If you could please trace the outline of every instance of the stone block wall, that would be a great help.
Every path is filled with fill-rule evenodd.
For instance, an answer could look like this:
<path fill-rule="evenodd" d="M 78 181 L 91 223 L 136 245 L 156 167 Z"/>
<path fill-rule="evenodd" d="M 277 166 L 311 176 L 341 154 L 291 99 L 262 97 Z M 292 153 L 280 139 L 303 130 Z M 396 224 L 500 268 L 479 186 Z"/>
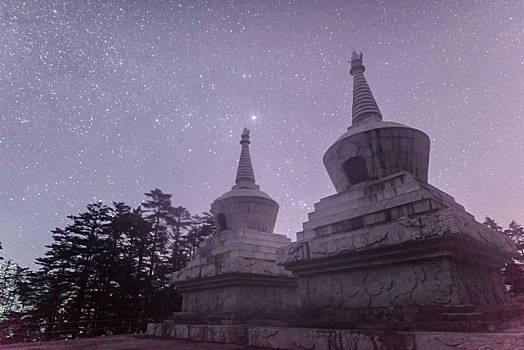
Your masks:
<path fill-rule="evenodd" d="M 268 281 L 267 285 L 263 285 L 255 283 L 251 285 L 234 284 L 225 286 L 216 285 L 216 286 L 203 289 L 193 290 L 184 294 L 182 309 L 186 312 L 197 313 L 210 313 L 225 312 L 243 314 L 279 314 L 286 311 L 296 311 L 300 306 L 298 297 L 295 286 L 272 284 Z M 250 282 L 246 277 L 246 283 Z"/>

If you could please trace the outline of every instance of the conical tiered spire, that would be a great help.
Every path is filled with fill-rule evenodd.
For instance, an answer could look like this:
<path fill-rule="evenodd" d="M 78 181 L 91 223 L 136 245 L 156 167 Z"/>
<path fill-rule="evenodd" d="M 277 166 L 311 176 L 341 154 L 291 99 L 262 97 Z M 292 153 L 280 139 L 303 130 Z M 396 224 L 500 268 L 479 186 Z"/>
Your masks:
<path fill-rule="evenodd" d="M 236 178 L 236 185 L 255 184 L 255 178 L 250 156 L 249 147 L 250 142 L 249 139 L 249 129 L 244 128 L 241 138 L 240 144 L 242 145 L 238 168 Z"/>
<path fill-rule="evenodd" d="M 352 124 L 354 125 L 368 118 L 373 117 L 382 120 L 382 116 L 363 73 L 365 69 L 362 63 L 363 53 L 358 54 L 353 50 L 351 61 L 351 66 L 350 73 L 353 77 L 353 96 L 352 119 Z"/>
<path fill-rule="evenodd" d="M 268 194 L 264 193 L 256 183 L 249 150 L 249 130 L 244 127 L 240 143 L 242 146 L 236 178 L 236 184 L 230 190 L 219 197 L 211 204 L 211 212 L 215 219 L 216 224 L 220 231 L 227 230 L 239 230 L 243 229 L 254 230 L 267 233 L 273 233 L 279 206 Z"/>

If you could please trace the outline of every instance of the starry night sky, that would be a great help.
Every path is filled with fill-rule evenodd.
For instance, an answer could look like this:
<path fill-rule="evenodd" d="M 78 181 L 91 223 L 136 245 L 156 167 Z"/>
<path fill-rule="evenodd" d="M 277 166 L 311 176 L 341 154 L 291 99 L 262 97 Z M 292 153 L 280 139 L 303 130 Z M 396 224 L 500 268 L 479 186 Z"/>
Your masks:
<path fill-rule="evenodd" d="M 193 214 L 209 210 L 211 201 L 233 186 L 243 126 L 251 129 L 251 152 L 257 183 L 281 205 L 276 231 L 294 237 L 315 202 L 335 192 L 321 161 L 324 152 L 351 124 L 352 81 L 347 61 L 353 48 L 364 52 L 365 74 L 385 120 L 400 122 L 427 132 L 432 141 L 429 182 L 450 194 L 480 221 L 488 214 L 505 226 L 513 219 L 524 224 L 524 65 L 524 1 L 253 1 L 166 2 L 148 1 L 5 1 L 0 4 L 0 238 L 4 248 L 1 254 L 29 267 L 51 241 L 51 229 L 68 224 L 66 216 L 84 211 L 86 204 L 95 201 L 124 201 L 136 207 L 150 189 L 158 188 L 173 195 L 173 204 L 186 206 Z"/>

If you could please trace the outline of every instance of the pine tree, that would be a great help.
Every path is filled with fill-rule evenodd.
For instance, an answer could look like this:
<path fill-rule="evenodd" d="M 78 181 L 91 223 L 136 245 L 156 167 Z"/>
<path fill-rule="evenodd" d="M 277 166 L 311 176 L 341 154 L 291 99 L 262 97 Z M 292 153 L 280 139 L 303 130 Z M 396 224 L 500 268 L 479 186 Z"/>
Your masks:
<path fill-rule="evenodd" d="M 522 226 L 514 221 L 511 222 L 507 230 L 502 231 L 503 228 L 496 223 L 497 222 L 486 215 L 484 223 L 483 224 L 498 232 L 502 233 L 508 236 L 516 245 L 518 253 L 518 256 L 511 261 L 507 263 L 502 271 L 508 291 L 512 296 L 520 296 L 524 295 L 524 230 Z"/>
<path fill-rule="evenodd" d="M 186 208 L 179 206 L 171 209 L 168 223 L 171 235 L 171 243 L 170 272 L 178 271 L 183 268 L 188 260 L 187 241 L 189 229 L 193 222 L 190 212 Z"/>
<path fill-rule="evenodd" d="M 168 285 L 169 281 L 169 271 L 164 267 L 169 259 L 168 253 L 168 248 L 169 240 L 167 226 L 167 221 L 172 210 L 171 201 L 171 194 L 164 194 L 160 189 L 156 189 L 144 194 L 150 198 L 142 204 L 146 215 L 145 219 L 151 224 L 150 239 L 149 269 L 148 276 L 148 289 L 146 297 L 146 304 L 150 306 L 152 296 L 155 291 Z"/>
<path fill-rule="evenodd" d="M 504 275 L 506 283 L 509 287 L 508 290 L 511 295 L 516 296 L 524 296 L 524 228 L 519 224 L 513 220 L 509 225 L 508 229 L 503 232 L 516 244 L 517 250 L 519 255 L 511 262 L 506 264 L 504 271 Z"/>
<path fill-rule="evenodd" d="M 217 232 L 213 216 L 208 212 L 203 212 L 202 216 L 198 215 L 193 215 L 192 220 L 191 227 L 189 231 L 187 240 L 189 249 L 189 259 L 191 259 L 199 245 L 203 241 L 207 238 L 212 236 L 216 234 Z"/>
<path fill-rule="evenodd" d="M 96 324 L 87 324 L 78 321 L 91 320 L 102 318 L 108 301 L 105 281 L 108 275 L 107 266 L 108 258 L 106 241 L 109 233 L 109 226 L 112 211 L 109 207 L 99 202 L 87 205 L 87 211 L 76 216 L 68 216 L 74 222 L 63 229 L 58 228 L 53 231 L 54 242 L 49 246 L 44 258 L 37 259 L 37 264 L 41 265 L 38 282 L 46 287 L 36 308 L 37 314 L 42 315 L 48 337 L 55 338 L 51 335 L 63 332 L 70 326 L 72 336 L 80 335 L 84 336 L 93 334 Z"/>
<path fill-rule="evenodd" d="M 0 263 L 0 343 L 8 343 L 28 341 L 35 339 L 34 333 L 36 327 L 28 327 L 29 318 L 27 316 L 34 302 L 32 290 L 32 284 L 30 279 L 31 273 L 28 268 L 22 268 L 10 259 Z"/>
<path fill-rule="evenodd" d="M 519 254 L 519 258 L 518 258 L 520 262 L 524 263 L 524 228 L 519 224 L 515 221 L 513 219 L 509 225 L 508 230 L 503 231 L 513 240 L 513 241 L 516 245 Z"/>
<path fill-rule="evenodd" d="M 484 220 L 483 224 L 496 231 L 501 232 L 502 232 L 502 227 L 498 225 L 495 221 L 488 216 L 485 216 L 485 220 Z"/>
<path fill-rule="evenodd" d="M 114 237 L 118 237 L 118 249 L 119 259 L 114 260 L 112 271 L 112 282 L 118 286 L 115 290 L 115 294 L 113 298 L 114 317 L 120 319 L 142 319 L 146 313 L 143 297 L 149 292 L 148 273 L 144 262 L 149 253 L 151 225 L 142 216 L 142 212 L 140 208 L 133 210 L 128 206 L 123 203 L 114 203 L 115 209 L 115 215 L 111 224 Z M 138 330 L 135 324 L 130 324 L 131 330 Z"/>

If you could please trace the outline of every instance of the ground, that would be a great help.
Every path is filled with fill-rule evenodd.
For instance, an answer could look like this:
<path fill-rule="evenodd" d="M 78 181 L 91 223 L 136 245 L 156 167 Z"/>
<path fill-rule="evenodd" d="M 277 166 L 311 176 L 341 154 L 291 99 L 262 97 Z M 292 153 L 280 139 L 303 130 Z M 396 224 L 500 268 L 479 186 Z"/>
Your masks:
<path fill-rule="evenodd" d="M 249 347 L 241 345 L 204 343 L 197 343 L 179 340 L 169 339 L 165 339 L 138 334 L 132 334 L 130 335 L 118 335 L 66 341 L 57 341 L 0 345 L 0 350 L 14 349 L 23 350 L 66 350 L 81 349 L 90 350 L 94 349 L 113 350 L 132 350 L 136 349 L 145 350 L 165 350 L 169 349 L 184 350 L 238 350 L 247 349 L 254 350 L 262 348 Z"/>

